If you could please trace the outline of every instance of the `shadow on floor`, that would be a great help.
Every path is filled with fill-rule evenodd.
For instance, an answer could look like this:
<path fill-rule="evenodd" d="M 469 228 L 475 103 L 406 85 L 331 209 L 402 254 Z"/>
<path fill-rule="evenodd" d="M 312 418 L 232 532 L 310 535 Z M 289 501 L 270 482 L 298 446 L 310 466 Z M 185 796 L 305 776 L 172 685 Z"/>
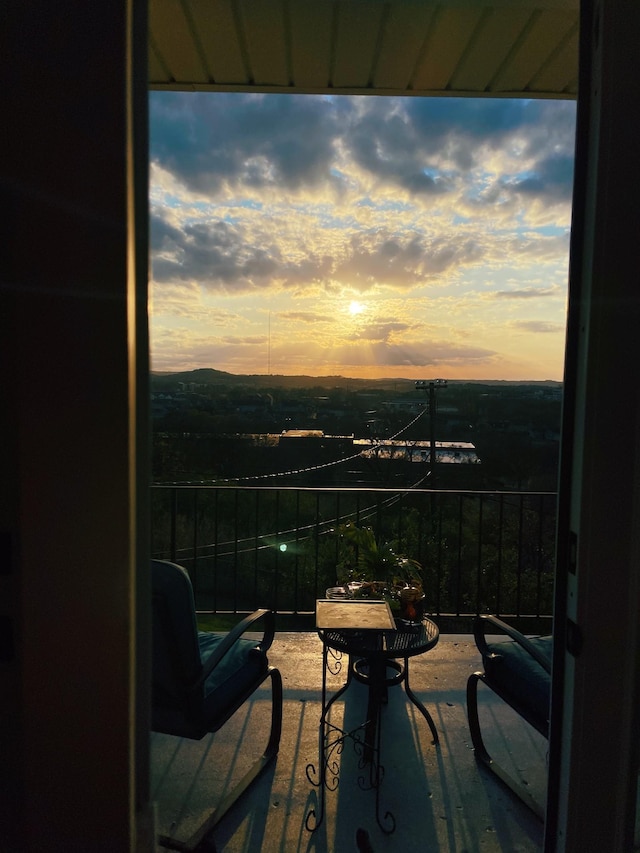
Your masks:
<path fill-rule="evenodd" d="M 277 634 L 269 660 L 281 670 L 284 683 L 283 737 L 277 762 L 268 769 L 212 833 L 218 853 L 330 853 L 358 853 L 358 829 L 363 853 L 419 850 L 458 853 L 532 853 L 542 848 L 542 825 L 517 799 L 476 763 L 470 741 L 465 708 L 466 677 L 481 664 L 472 637 L 445 635 L 431 652 L 410 662 L 412 689 L 431 712 L 441 741 L 434 747 L 427 722 L 407 698 L 402 687 L 392 687 L 382 714 L 381 762 L 384 767 L 376 816 L 376 790 L 365 790 L 368 780 L 350 741 L 336 758 L 339 774 L 335 790 L 326 791 L 324 815 L 319 827 L 310 833 L 305 826 L 310 808 L 319 813 L 319 790 L 308 781 L 307 765 L 318 767 L 318 730 L 321 700 L 321 643 L 315 634 Z M 264 746 L 269 716 L 269 691 L 259 691 L 218 734 L 199 742 L 183 741 L 161 735 L 152 735 L 152 796 L 157 802 L 159 830 L 182 836 L 192 830 L 204 809 L 215 805 Z M 479 695 L 479 707 L 488 747 L 544 802 L 547 743 L 487 690 Z M 347 730 L 358 728 L 366 713 L 366 688 L 355 681 L 332 709 L 332 722 Z M 336 690 L 344 681 L 344 672 L 329 683 Z M 386 812 L 392 813 L 396 830 L 386 833 L 393 825 Z M 365 833 L 370 846 L 362 848 Z"/>

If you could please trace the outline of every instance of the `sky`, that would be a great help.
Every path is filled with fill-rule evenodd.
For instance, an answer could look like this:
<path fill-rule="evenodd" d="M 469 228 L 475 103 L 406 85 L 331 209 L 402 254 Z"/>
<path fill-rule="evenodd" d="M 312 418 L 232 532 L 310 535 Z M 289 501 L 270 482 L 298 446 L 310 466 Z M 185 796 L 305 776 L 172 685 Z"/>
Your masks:
<path fill-rule="evenodd" d="M 152 371 L 173 372 L 208 367 L 236 374 L 337 375 L 356 378 L 562 380 L 563 370 L 576 103 L 570 101 L 449 98 L 407 98 L 218 93 L 151 92 L 150 97 L 150 322 Z"/>

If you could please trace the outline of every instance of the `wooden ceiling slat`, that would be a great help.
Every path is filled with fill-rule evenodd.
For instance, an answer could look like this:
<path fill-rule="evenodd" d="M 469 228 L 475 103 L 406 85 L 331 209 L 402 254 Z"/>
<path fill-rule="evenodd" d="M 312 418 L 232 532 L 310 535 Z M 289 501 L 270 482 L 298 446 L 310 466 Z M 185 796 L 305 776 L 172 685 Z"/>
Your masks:
<path fill-rule="evenodd" d="M 332 36 L 332 15 L 328 14 L 324 4 L 318 3 L 307 5 L 293 2 L 290 6 L 290 17 L 292 52 L 292 67 L 294 83 L 303 88 L 325 88 L 328 84 L 331 72 Z"/>
<path fill-rule="evenodd" d="M 384 8 L 383 4 L 374 0 L 362 0 L 357 3 L 340 3 L 337 7 L 339 11 L 335 50 L 334 65 L 331 82 L 335 88 L 350 87 L 354 86 L 363 87 L 370 85 L 376 58 L 375 52 L 380 30 L 380 24 Z"/>
<path fill-rule="evenodd" d="M 536 91 L 532 83 L 537 72 L 576 24 L 578 15 L 558 10 L 545 10 L 534 15 L 528 30 L 526 38 L 510 56 L 508 64 L 500 71 L 494 80 L 492 87 L 499 91 Z M 573 66 L 573 76 L 577 80 L 578 57 L 576 44 L 575 52 L 569 49 L 569 61 Z M 552 86 L 546 90 L 550 92 L 556 88 Z"/>
<path fill-rule="evenodd" d="M 414 70 L 418 61 L 430 20 L 434 13 L 434 7 L 419 1 L 417 2 L 399 4 L 391 6 L 386 23 L 377 67 L 373 80 L 373 85 L 382 89 L 407 89 L 411 85 Z"/>
<path fill-rule="evenodd" d="M 152 38 L 150 36 L 148 47 L 148 80 L 156 83 L 163 82 L 169 82 L 170 78 L 166 68 L 163 64 L 157 52 Z"/>
<path fill-rule="evenodd" d="M 512 45 L 518 40 L 530 17 L 530 13 L 525 9 L 515 7 L 511 10 L 502 8 L 497 10 L 493 9 L 484 15 L 478 29 L 475 33 L 471 43 L 450 81 L 450 87 L 454 90 L 471 90 L 486 91 L 508 54 Z M 492 51 L 487 51 L 487 43 L 495 46 Z"/>
<path fill-rule="evenodd" d="M 240 0 L 245 33 L 254 81 L 257 85 L 287 86 L 290 82 L 288 68 L 283 5 L 281 0 Z"/>
<path fill-rule="evenodd" d="M 172 79 L 181 82 L 207 83 L 208 76 L 200 58 L 187 17 L 179 0 L 152 0 L 149 12 L 149 29 L 162 63 L 168 70 Z"/>
<path fill-rule="evenodd" d="M 449 84 L 483 13 L 482 7 L 477 6 L 470 10 L 464 7 L 444 7 L 441 3 L 429 29 L 425 54 L 414 78 L 414 88 L 421 90 L 434 90 L 445 91 L 449 89 Z"/>
<path fill-rule="evenodd" d="M 245 60 L 231 0 L 210 0 L 206 3 L 196 0 L 191 0 L 190 7 L 192 18 L 197 28 L 202 48 L 206 55 L 207 67 L 214 81 L 224 84 L 248 84 L 250 80 L 249 71 Z"/>
<path fill-rule="evenodd" d="M 575 76 L 577 66 L 578 46 L 579 38 L 577 28 L 573 28 L 567 38 L 563 40 L 561 48 L 554 52 L 550 58 L 530 82 L 531 87 L 540 91 L 552 91 L 558 86 L 566 91 L 571 81 Z M 575 56 L 575 63 L 571 60 Z"/>

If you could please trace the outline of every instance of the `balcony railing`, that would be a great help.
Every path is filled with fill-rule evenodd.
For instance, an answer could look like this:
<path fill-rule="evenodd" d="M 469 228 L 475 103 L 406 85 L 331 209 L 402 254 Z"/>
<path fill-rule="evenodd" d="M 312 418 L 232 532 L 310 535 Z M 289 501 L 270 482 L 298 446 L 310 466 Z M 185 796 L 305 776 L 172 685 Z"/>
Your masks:
<path fill-rule="evenodd" d="M 556 494 L 547 492 L 500 492 L 368 489 L 156 485 L 152 486 L 152 556 L 177 561 L 188 569 L 193 582 L 198 610 L 216 613 L 245 613 L 257 606 L 270 606 L 280 614 L 308 619 L 310 628 L 316 599 L 336 583 L 336 566 L 341 556 L 337 527 L 348 522 L 373 528 L 378 539 L 421 564 L 428 611 L 438 617 L 441 630 L 468 630 L 472 616 L 491 611 L 535 631 L 548 624 L 552 610 L 555 546 Z"/>

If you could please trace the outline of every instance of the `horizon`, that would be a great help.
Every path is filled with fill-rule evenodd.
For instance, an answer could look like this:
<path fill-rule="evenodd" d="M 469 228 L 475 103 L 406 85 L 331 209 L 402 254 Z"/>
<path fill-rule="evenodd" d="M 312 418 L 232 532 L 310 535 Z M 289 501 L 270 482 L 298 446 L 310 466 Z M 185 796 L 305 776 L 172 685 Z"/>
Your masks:
<path fill-rule="evenodd" d="M 152 372 L 175 373 L 207 368 L 244 376 L 337 376 L 347 379 L 413 381 L 434 375 L 453 381 L 561 382 L 563 377 L 575 119 L 575 102 L 515 100 L 153 92 L 150 97 L 150 205 L 151 239 L 150 323 Z"/>
<path fill-rule="evenodd" d="M 187 370 L 167 371 L 150 370 L 151 376 L 167 377 L 203 371 L 210 371 L 237 378 L 269 380 L 267 379 L 308 379 L 312 381 L 323 380 L 336 380 L 360 382 L 402 382 L 413 383 L 417 380 L 412 378 L 399 376 L 381 377 L 362 377 L 348 376 L 341 374 L 324 374 L 320 375 L 300 374 L 262 374 L 258 373 L 240 374 L 209 367 L 200 367 Z M 518 379 L 480 378 L 476 379 L 464 378 L 446 379 L 447 383 L 458 384 L 495 384 L 499 383 L 522 384 L 563 384 L 563 379 L 557 380 L 548 378 L 544 379 Z M 425 381 L 437 381 L 437 377 L 428 377 Z"/>

